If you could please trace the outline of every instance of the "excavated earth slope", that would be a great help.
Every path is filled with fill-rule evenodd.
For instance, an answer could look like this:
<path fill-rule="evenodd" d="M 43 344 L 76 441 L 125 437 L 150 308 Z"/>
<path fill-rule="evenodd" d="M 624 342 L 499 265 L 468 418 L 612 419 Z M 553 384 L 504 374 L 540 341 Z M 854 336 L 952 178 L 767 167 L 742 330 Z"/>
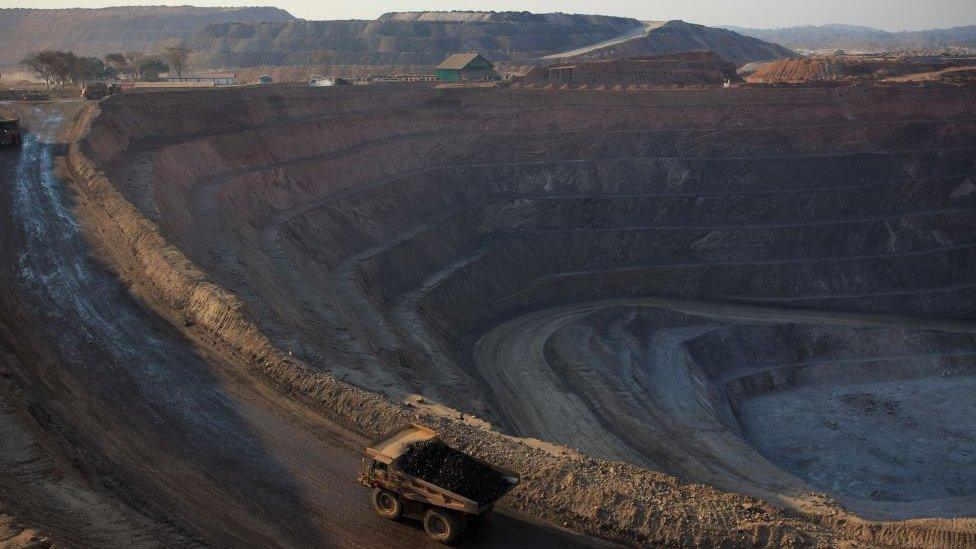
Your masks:
<path fill-rule="evenodd" d="M 673 20 L 658 24 L 648 24 L 643 33 L 604 45 L 599 44 L 573 52 L 548 56 L 550 58 L 581 61 L 588 60 L 620 59 L 673 53 L 699 51 L 710 51 L 739 66 L 754 62 L 769 61 L 794 56 L 794 52 L 778 44 L 761 40 L 725 29 L 708 27 L 678 20 Z"/>
<path fill-rule="evenodd" d="M 938 60 L 926 58 L 914 58 L 852 56 L 824 56 L 786 59 L 772 62 L 761 66 L 747 78 L 752 83 L 790 83 L 831 80 L 851 80 L 857 78 L 897 78 L 902 75 L 918 74 L 919 79 L 924 79 L 925 74 L 952 69 L 961 69 L 976 64 L 976 59 L 958 58 L 949 58 Z"/>
<path fill-rule="evenodd" d="M 415 393 L 494 423 L 510 433 L 564 445 L 595 457 L 632 462 L 640 467 L 553 455 L 454 423 L 442 424 L 455 443 L 526 475 L 512 505 L 617 540 L 652 543 L 815 544 L 847 539 L 906 546 L 963 547 L 976 540 L 972 511 L 976 506 L 976 402 L 971 396 L 976 384 L 976 92 L 957 88 L 764 89 L 618 92 L 405 87 L 254 89 L 119 96 L 106 101 L 73 155 L 75 176 L 101 197 L 136 255 L 117 259 L 128 277 L 143 281 L 189 325 L 199 324 L 299 396 L 369 432 L 411 410 L 389 406 L 354 385 L 399 401 Z M 685 479 L 764 498 L 787 512 L 681 481 Z M 824 492 L 861 516 L 852 516 L 815 492 Z"/>

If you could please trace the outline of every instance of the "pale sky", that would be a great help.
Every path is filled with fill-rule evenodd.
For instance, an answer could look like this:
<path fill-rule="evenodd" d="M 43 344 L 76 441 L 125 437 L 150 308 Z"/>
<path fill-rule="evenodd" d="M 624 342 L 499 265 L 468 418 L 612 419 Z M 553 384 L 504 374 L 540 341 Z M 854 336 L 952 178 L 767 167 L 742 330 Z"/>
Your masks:
<path fill-rule="evenodd" d="M 556 11 L 627 16 L 645 20 L 679 19 L 709 25 L 732 25 L 763 28 L 809 24 L 841 23 L 863 25 L 892 30 L 935 28 L 976 24 L 976 0 L 742 0 L 732 1 L 710 0 L 609 0 L 598 2 L 590 0 L 370 0 L 348 1 L 292 0 L 150 0 L 142 3 L 153 5 L 198 5 L 202 6 L 273 5 L 287 10 L 295 16 L 307 19 L 372 19 L 387 11 L 446 10 L 521 10 L 539 13 Z M 0 0 L 0 7 L 58 8 L 63 7 L 97 7 L 140 4 L 138 0 L 75 1 L 71 0 Z"/>

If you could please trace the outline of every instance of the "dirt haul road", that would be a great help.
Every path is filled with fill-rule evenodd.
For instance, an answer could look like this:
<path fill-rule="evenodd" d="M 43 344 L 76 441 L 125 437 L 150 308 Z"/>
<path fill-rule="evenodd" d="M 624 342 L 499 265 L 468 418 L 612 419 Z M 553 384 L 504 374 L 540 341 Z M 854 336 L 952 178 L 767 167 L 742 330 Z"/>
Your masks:
<path fill-rule="evenodd" d="M 366 491 L 354 482 L 364 438 L 349 432 L 275 392 L 208 347 L 145 308 L 93 256 L 73 209 L 75 197 L 55 173 L 66 129 L 82 108 L 79 103 L 57 103 L 22 111 L 28 132 L 21 150 L 0 150 L 0 233 L 4 295 L 0 296 L 0 339 L 4 389 L 0 423 L 5 442 L 0 461 L 0 518 L 16 517 L 17 524 L 0 532 L 12 542 L 48 538 L 67 546 L 224 546 L 425 547 L 431 544 L 420 528 L 383 521 L 371 513 Z M 586 539 L 502 512 L 466 539 L 466 546 L 495 546 L 511 542 L 540 547 L 591 545 Z M 44 525 L 40 534 L 25 526 Z"/>

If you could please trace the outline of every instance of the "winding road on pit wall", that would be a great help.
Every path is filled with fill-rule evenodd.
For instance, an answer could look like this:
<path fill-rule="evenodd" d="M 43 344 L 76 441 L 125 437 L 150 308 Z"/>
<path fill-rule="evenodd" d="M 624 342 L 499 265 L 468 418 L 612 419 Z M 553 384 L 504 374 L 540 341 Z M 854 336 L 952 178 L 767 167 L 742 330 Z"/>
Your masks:
<path fill-rule="evenodd" d="M 0 149 L 0 341 L 0 359 L 21 390 L 3 390 L 0 431 L 29 438 L 22 446 L 0 449 L 0 509 L 21 519 L 68 545 L 131 546 L 398 547 L 434 547 L 416 522 L 387 522 L 371 512 L 367 490 L 355 481 L 365 440 L 290 400 L 143 306 L 94 257 L 72 207 L 77 198 L 55 170 L 65 129 L 82 107 L 79 102 L 56 102 L 19 108 L 28 130 L 21 149 Z M 465 547 L 568 547 L 605 545 L 501 510 L 460 542 Z"/>

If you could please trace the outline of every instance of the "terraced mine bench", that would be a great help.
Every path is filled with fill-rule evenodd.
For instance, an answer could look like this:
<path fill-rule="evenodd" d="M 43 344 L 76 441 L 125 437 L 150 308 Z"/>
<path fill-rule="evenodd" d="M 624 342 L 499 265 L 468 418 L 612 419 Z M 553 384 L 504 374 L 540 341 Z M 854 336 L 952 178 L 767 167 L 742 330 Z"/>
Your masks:
<path fill-rule="evenodd" d="M 119 270 L 145 273 L 166 302 L 244 356 L 258 357 L 262 370 L 365 431 L 392 429 L 406 420 L 381 402 L 416 394 L 528 437 L 569 448 L 595 461 L 548 453 L 496 435 L 436 430 L 452 444 L 524 474 L 513 510 L 632 545 L 751 546 L 754 534 L 786 546 L 798 530 L 830 547 L 832 536 L 897 547 L 924 537 L 931 547 L 973 547 L 976 482 L 971 462 L 976 401 L 962 396 L 976 384 L 976 154 L 976 94 L 964 87 L 875 86 L 651 90 L 600 93 L 592 90 L 438 89 L 414 86 L 344 86 L 322 102 L 321 89 L 270 87 L 122 95 L 102 104 L 72 163 L 92 190 L 92 204 L 117 196 L 128 202 L 106 210 L 104 223 L 138 254 L 118 254 Z M 753 502 L 728 493 L 756 495 L 768 505 L 758 521 Z M 302 359 L 266 360 L 272 344 Z M 817 522 L 793 522 L 785 516 L 818 516 Z M 723 490 L 703 497 L 700 484 Z M 173 248 L 156 245 L 162 234 Z"/>

